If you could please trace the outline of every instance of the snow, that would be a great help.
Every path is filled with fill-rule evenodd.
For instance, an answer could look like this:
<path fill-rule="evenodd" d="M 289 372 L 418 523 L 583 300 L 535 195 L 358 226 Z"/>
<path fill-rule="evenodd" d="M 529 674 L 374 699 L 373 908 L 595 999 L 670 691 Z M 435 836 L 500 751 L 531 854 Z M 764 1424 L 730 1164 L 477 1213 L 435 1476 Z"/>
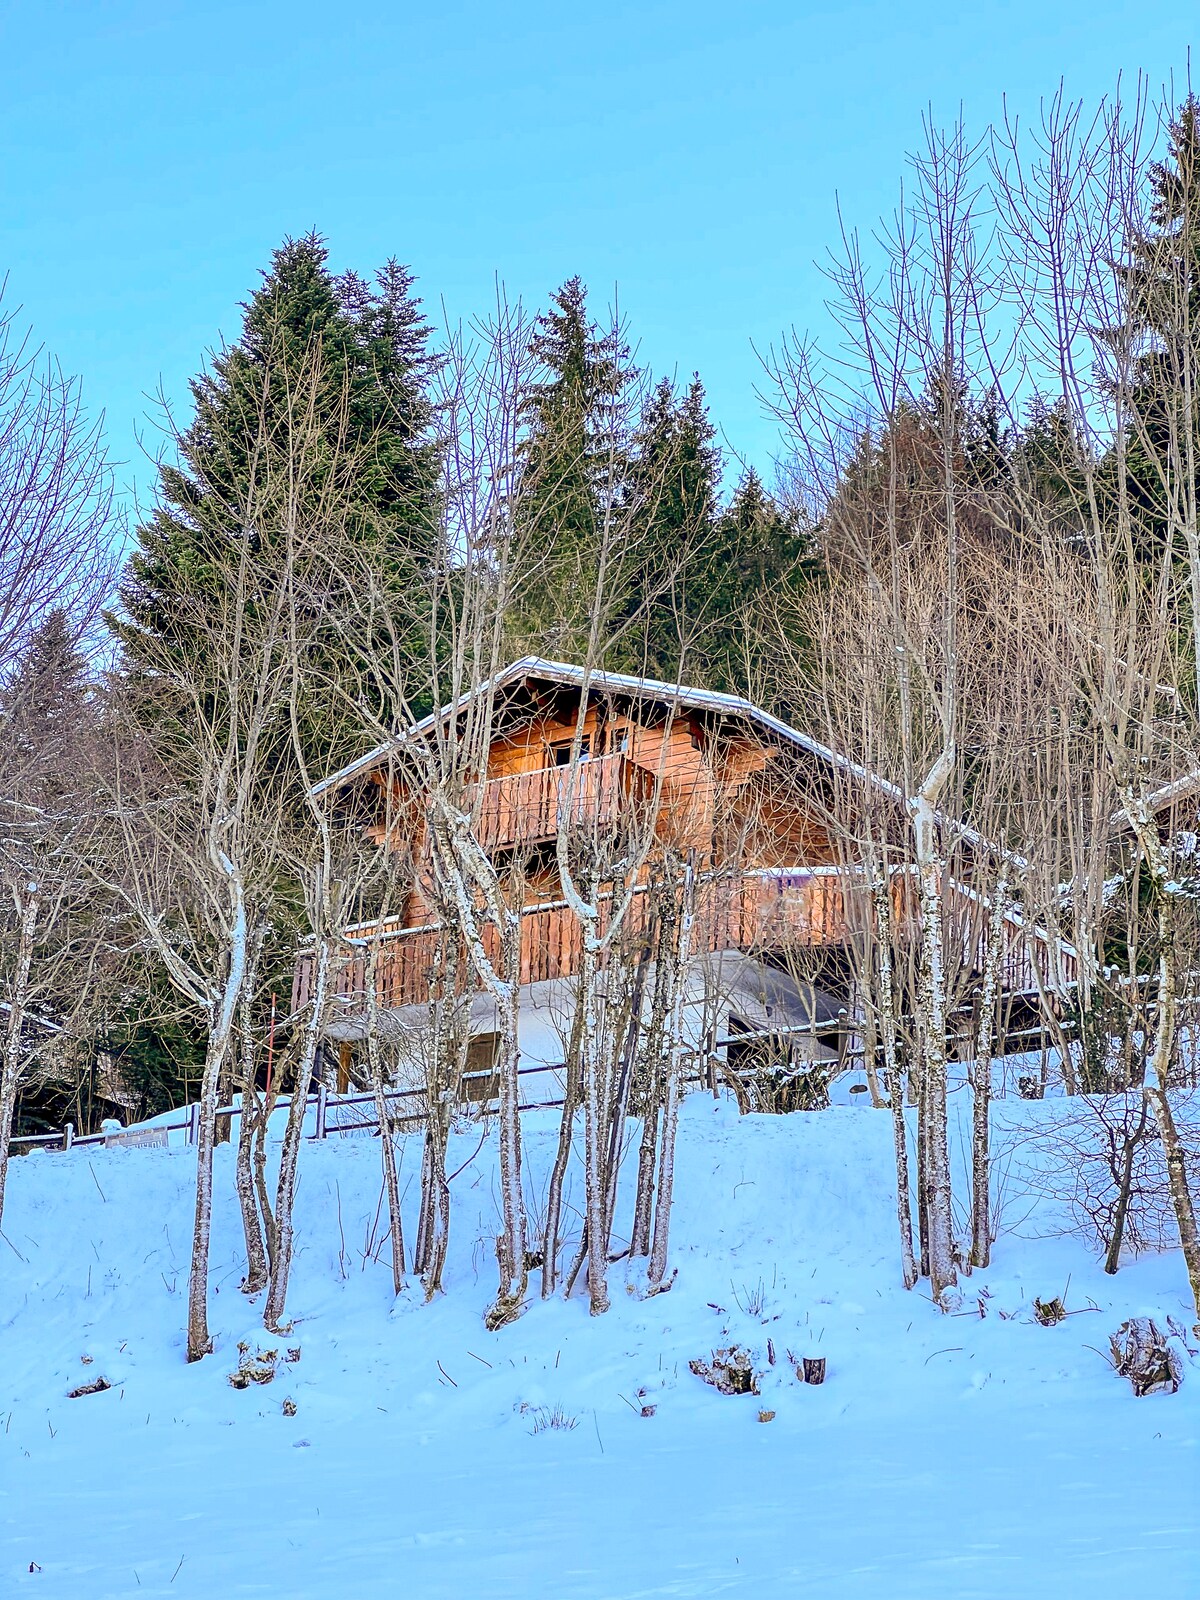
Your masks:
<path fill-rule="evenodd" d="M 1106 1278 L 1085 1243 L 1055 1233 L 1056 1215 L 1019 1180 L 1039 1125 L 1063 1105 L 1005 1100 L 994 1107 L 1007 1184 L 994 1268 L 962 1279 L 964 1315 L 949 1317 L 899 1283 L 888 1114 L 856 1106 L 779 1118 L 747 1116 L 698 1092 L 682 1107 L 671 1259 L 680 1272 L 671 1293 L 646 1300 L 612 1267 L 613 1311 L 591 1320 L 583 1298 L 532 1304 L 523 1319 L 491 1335 L 481 1321 L 494 1289 L 499 1192 L 493 1136 L 456 1181 L 447 1295 L 426 1306 L 416 1285 L 392 1305 L 377 1143 L 360 1137 L 307 1145 L 302 1154 L 290 1337 L 268 1341 L 238 1285 L 242 1262 L 230 1147 L 218 1148 L 211 1311 L 216 1353 L 187 1367 L 183 1331 L 193 1188 L 190 1150 L 92 1148 L 13 1162 L 0 1270 L 0 1593 L 74 1600 L 119 1597 L 528 1597 L 532 1599 L 819 1595 L 835 1600 L 995 1600 L 1023 1594 L 1191 1600 L 1200 1593 L 1196 1453 L 1200 1421 L 1200 1361 L 1188 1360 L 1180 1393 L 1137 1399 L 1098 1354 L 1119 1322 L 1134 1313 L 1189 1322 L 1186 1278 L 1177 1251 L 1142 1256 Z M 688 1360 L 735 1341 L 749 1345 L 764 1373 L 761 1397 L 722 1397 L 689 1373 Z M 525 1118 L 530 1204 L 553 1155 L 555 1112 Z M 234 1391 L 239 1339 L 281 1354 L 273 1383 Z M 827 1357 L 827 1383 L 805 1387 L 789 1370 L 787 1352 Z M 419 1145 L 400 1141 L 408 1226 L 414 1227 Z M 1030 1307 L 1065 1290 L 1071 1316 L 1054 1328 L 1037 1325 Z M 467 1127 L 451 1141 L 450 1170 L 472 1157 L 480 1132 Z M 112 1388 L 75 1400 L 67 1392 L 100 1374 Z M 950 1140 L 958 1162 L 970 1144 L 965 1119 Z M 576 1426 L 537 1430 L 557 1406 Z M 966 1119 L 967 1095 L 952 1095 L 953 1115 Z"/>

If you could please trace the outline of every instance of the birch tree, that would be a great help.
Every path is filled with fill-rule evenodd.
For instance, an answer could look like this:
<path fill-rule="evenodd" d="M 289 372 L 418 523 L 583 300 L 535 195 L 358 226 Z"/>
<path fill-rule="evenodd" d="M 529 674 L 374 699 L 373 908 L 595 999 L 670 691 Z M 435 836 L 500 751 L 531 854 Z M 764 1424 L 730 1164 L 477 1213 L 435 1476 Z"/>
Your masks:
<path fill-rule="evenodd" d="M 1176 117 L 1165 104 L 1151 120 L 1140 88 L 1132 103 L 1106 102 L 1091 119 L 1060 95 L 1025 139 L 1009 128 L 997 142 L 993 184 L 1009 239 L 1028 349 L 1054 390 L 1072 453 L 1063 464 L 1081 550 L 1070 611 L 1073 660 L 1118 807 L 1121 826 L 1136 843 L 1138 878 L 1146 885 L 1153 916 L 1154 1001 L 1145 1049 L 1150 1078 L 1144 1087 L 1163 1146 L 1184 1257 L 1200 1317 L 1200 1245 L 1191 1175 L 1168 1091 L 1178 1030 L 1179 887 L 1154 802 L 1159 789 L 1197 764 L 1197 572 L 1195 397 L 1200 348 L 1195 319 L 1197 183 L 1195 106 L 1190 100 Z M 1161 133 L 1168 142 L 1168 163 L 1153 163 L 1150 140 Z M 1058 529 L 1043 516 L 1042 539 L 1053 548 Z"/>
<path fill-rule="evenodd" d="M 273 405 L 269 424 L 265 408 L 240 506 L 224 507 L 208 542 L 207 557 L 222 578 L 216 607 L 208 595 L 178 639 L 165 646 L 155 672 L 143 672 L 128 685 L 130 722 L 139 727 L 157 722 L 153 738 L 145 731 L 117 764 L 109 800 L 125 835 L 124 865 L 116 887 L 141 928 L 146 950 L 159 960 L 173 986 L 203 1017 L 207 1035 L 198 1120 L 196 1196 L 188 1313 L 188 1358 L 196 1361 L 210 1349 L 207 1315 L 208 1260 L 213 1194 L 213 1158 L 219 1090 L 232 1065 L 236 1025 L 246 997 L 259 924 L 271 922 L 279 879 L 279 845 L 285 812 L 294 799 L 274 778 L 280 754 L 293 740 L 298 663 L 304 660 L 305 633 L 319 607 L 297 607 L 298 566 L 346 505 L 346 479 L 331 471 L 312 412 L 320 378 L 315 363 L 289 393 L 290 410 L 283 429 Z M 268 1315 L 279 1314 L 290 1252 L 290 1215 L 286 1209 L 267 1224 L 274 1253 Z M 260 530 L 267 524 L 286 530 L 285 540 L 270 540 L 271 562 L 260 562 Z M 322 901 L 332 893 L 327 878 L 314 896 Z M 241 535 L 228 534 L 230 511 Z M 280 1196 L 288 1197 L 287 1168 Z"/>

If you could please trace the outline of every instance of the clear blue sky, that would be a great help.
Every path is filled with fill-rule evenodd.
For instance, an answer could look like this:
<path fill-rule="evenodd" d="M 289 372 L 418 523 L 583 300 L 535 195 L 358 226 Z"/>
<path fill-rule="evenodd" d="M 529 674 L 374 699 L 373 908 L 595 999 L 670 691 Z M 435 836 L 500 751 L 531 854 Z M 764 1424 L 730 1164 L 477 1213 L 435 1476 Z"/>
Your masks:
<path fill-rule="evenodd" d="M 468 0 L 204 3 L 200 0 L 0 0 L 0 269 L 9 273 L 8 295 L 67 369 L 82 376 L 89 406 L 104 411 L 123 486 L 145 493 L 154 479 L 139 442 L 158 386 L 180 400 L 207 347 L 238 331 L 238 306 L 281 237 L 316 227 L 328 237 L 333 265 L 367 271 L 392 253 L 413 266 L 432 312 L 462 318 L 487 307 L 497 275 L 510 293 L 538 303 L 569 274 L 582 273 L 599 305 L 618 291 L 643 360 L 657 372 L 702 373 L 717 422 L 737 450 L 769 468 L 777 437 L 755 397 L 757 346 L 821 320 L 823 284 L 815 264 L 835 237 L 837 196 L 849 218 L 868 224 L 892 202 L 924 109 L 985 124 L 1006 95 L 1025 114 L 1065 76 L 1070 92 L 1094 97 L 1137 68 L 1182 80 L 1198 13 L 1182 0 L 1023 0 L 1012 4 L 853 0 L 837 5 L 658 0 L 565 5 Z"/>

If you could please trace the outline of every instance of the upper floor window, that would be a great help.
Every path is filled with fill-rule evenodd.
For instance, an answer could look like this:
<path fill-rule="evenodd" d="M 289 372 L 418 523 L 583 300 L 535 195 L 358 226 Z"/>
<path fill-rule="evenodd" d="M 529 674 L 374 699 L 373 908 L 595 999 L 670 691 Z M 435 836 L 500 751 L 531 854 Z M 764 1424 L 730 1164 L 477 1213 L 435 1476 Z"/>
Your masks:
<path fill-rule="evenodd" d="M 573 740 L 551 746 L 552 765 L 559 767 L 570 766 L 573 746 Z M 591 749 L 591 743 L 590 738 L 586 737 L 581 741 L 578 758 L 581 762 L 590 759 Z"/>

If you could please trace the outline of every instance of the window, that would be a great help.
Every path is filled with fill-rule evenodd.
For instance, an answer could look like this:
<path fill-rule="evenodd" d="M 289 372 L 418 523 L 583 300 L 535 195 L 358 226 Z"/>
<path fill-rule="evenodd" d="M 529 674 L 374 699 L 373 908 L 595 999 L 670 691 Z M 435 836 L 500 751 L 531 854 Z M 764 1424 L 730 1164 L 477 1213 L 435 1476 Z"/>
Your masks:
<path fill-rule="evenodd" d="M 552 764 L 557 767 L 570 766 L 573 741 L 568 741 L 561 744 L 557 744 L 551 747 Z M 590 759 L 590 738 L 586 737 L 581 742 L 579 756 L 581 762 Z"/>

